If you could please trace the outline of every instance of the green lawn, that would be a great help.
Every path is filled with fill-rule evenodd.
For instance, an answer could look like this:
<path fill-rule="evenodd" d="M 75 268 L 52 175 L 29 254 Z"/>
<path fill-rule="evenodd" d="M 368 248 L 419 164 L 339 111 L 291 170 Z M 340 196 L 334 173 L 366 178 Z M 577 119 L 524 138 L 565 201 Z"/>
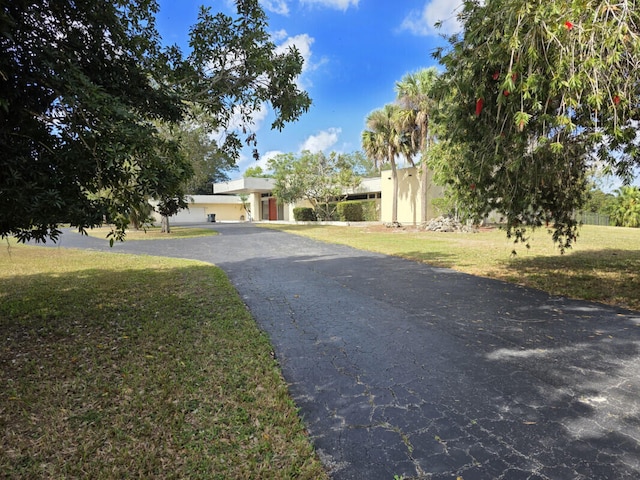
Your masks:
<path fill-rule="evenodd" d="M 161 227 L 157 226 L 152 226 L 145 229 L 135 230 L 127 230 L 125 241 L 138 240 L 176 239 L 177 238 L 188 238 L 217 235 L 215 230 L 204 228 L 199 228 L 184 226 L 178 226 L 170 228 L 171 233 L 167 234 L 161 232 Z M 87 234 L 93 237 L 105 239 L 112 230 L 110 226 L 105 226 L 86 230 Z"/>
<path fill-rule="evenodd" d="M 79 251 L 11 244 L 0 249 L 0 432 L 0 478 L 146 478 L 235 479 L 327 478 L 314 452 L 273 357 L 269 340 L 261 333 L 222 270 L 208 264 L 183 260 Z"/>
<path fill-rule="evenodd" d="M 269 225 L 274 228 L 324 241 L 348 245 L 356 248 L 393 255 L 486 277 L 495 278 L 544 290 L 550 293 L 622 306 L 640 310 L 640 229 L 587 226 L 582 227 L 577 243 L 573 249 L 561 255 L 545 230 L 539 230 L 534 233 L 529 249 L 506 238 L 505 232 L 499 229 L 487 230 L 476 233 L 453 233 L 419 232 L 412 229 L 387 229 L 378 227 L 293 225 Z M 515 248 L 517 255 L 511 255 Z"/>
<path fill-rule="evenodd" d="M 259 330 L 223 272 L 214 266 L 194 261 L 26 246 L 13 243 L 0 250 L 0 427 L 2 431 L 0 470 L 3 478 L 297 478 L 304 479 L 327 478 L 309 442 L 273 356 L 270 343 Z M 472 234 L 445 234 L 381 228 L 279 225 L 275 228 L 330 242 L 335 242 L 540 288 L 549 292 L 640 309 L 640 230 L 606 227 L 583 227 L 576 248 L 561 256 L 543 231 L 535 233 L 530 250 L 516 244 L 518 256 L 511 256 L 514 246 L 499 229 Z"/>

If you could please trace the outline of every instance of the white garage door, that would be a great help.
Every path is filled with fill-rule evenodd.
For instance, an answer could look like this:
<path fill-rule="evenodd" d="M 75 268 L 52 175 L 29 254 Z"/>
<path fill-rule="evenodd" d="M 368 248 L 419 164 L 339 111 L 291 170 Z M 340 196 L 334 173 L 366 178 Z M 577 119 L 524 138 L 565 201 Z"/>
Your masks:
<path fill-rule="evenodd" d="M 182 210 L 175 215 L 170 218 L 170 222 L 175 224 L 180 223 L 206 223 L 207 219 L 207 215 L 205 213 L 205 207 L 191 207 L 187 210 Z"/>

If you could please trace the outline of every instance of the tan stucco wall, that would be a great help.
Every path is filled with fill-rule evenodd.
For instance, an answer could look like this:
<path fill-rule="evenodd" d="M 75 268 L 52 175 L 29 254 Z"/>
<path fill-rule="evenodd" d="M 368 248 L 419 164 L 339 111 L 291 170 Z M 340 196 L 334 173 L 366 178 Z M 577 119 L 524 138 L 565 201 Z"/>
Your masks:
<path fill-rule="evenodd" d="M 237 204 L 198 204 L 198 207 L 204 207 L 205 211 L 205 214 L 216 214 L 216 221 L 239 221 L 242 215 L 245 220 L 247 215 L 244 210 L 241 203 Z"/>
<path fill-rule="evenodd" d="M 398 201 L 398 222 L 405 224 L 417 224 L 421 222 L 421 203 L 420 173 L 416 167 L 398 169 L 399 182 Z M 243 208 L 239 197 L 219 195 L 210 196 L 194 196 L 194 217 L 206 219 L 206 215 L 216 213 L 216 221 L 232 221 L 249 220 L 248 214 Z M 380 222 L 391 222 L 392 217 L 393 189 L 390 170 L 381 172 L 380 178 L 370 178 L 363 182 L 362 191 L 375 193 L 381 192 L 380 199 L 376 200 L 379 204 Z M 268 199 L 261 194 L 262 190 L 248 194 L 248 201 L 250 205 L 252 220 L 258 221 L 268 217 Z M 433 172 L 427 172 L 427 205 L 426 220 L 433 219 L 436 215 L 432 200 L 443 196 L 443 189 L 433 183 Z M 294 220 L 293 208 L 297 206 L 304 207 L 312 206 L 308 201 L 301 201 L 294 205 L 287 204 L 278 206 L 278 217 L 282 220 Z M 247 184 L 251 179 L 243 179 L 240 187 L 246 191 Z M 232 188 L 226 184 L 221 184 L 220 189 L 227 188 L 231 192 Z"/>
<path fill-rule="evenodd" d="M 427 188 L 427 214 L 426 219 L 427 221 L 437 217 L 438 213 L 435 208 L 433 204 L 433 200 L 435 199 L 444 197 L 445 192 L 444 187 L 436 184 L 433 180 L 433 172 L 427 172 L 428 179 Z"/>
<path fill-rule="evenodd" d="M 294 216 L 293 209 L 298 205 L 286 204 L 285 204 L 283 209 L 283 213 L 284 217 L 282 220 L 288 221 L 290 220 L 294 220 Z"/>
<path fill-rule="evenodd" d="M 251 214 L 251 220 L 259 220 L 261 217 L 261 193 L 251 193 L 248 197 L 248 201 L 250 206 Z"/>
<path fill-rule="evenodd" d="M 239 197 L 232 196 L 212 195 L 196 195 L 189 197 L 189 208 L 180 211 L 177 215 L 170 217 L 170 221 L 176 223 L 203 223 L 207 222 L 209 214 L 216 214 L 216 221 L 248 221 L 248 216 Z M 155 211 L 153 215 L 157 224 L 161 221 L 161 216 Z M 251 203 L 253 195 L 249 195 L 248 201 Z M 255 207 L 251 207 L 252 215 Z M 259 203 L 260 194 L 257 194 Z"/>
<path fill-rule="evenodd" d="M 412 167 L 410 168 L 398 169 L 398 222 L 408 224 L 418 224 L 421 220 L 421 210 L 422 210 L 420 198 L 421 193 L 419 173 L 418 168 Z M 393 183 L 391 177 L 391 170 L 381 171 L 381 195 L 382 199 L 381 208 L 381 222 L 392 222 L 392 211 Z M 442 196 L 443 189 L 433 183 L 431 171 L 427 174 L 427 221 L 436 216 L 432 203 L 433 199 Z"/>

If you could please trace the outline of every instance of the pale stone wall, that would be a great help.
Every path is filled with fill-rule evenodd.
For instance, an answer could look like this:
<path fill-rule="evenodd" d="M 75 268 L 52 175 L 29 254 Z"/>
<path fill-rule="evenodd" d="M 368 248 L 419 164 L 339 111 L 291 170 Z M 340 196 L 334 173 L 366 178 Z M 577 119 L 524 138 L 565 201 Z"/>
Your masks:
<path fill-rule="evenodd" d="M 248 201 L 250 205 L 251 214 L 251 218 L 253 221 L 261 219 L 261 206 L 262 208 L 261 193 L 250 193 L 249 196 Z"/>
<path fill-rule="evenodd" d="M 215 204 L 201 204 L 198 206 L 204 206 L 206 214 L 216 214 L 216 221 L 237 221 L 246 220 L 247 215 L 240 201 L 236 204 L 223 204 L 219 203 Z"/>
<path fill-rule="evenodd" d="M 398 169 L 398 222 L 402 224 L 411 224 L 415 225 L 421 223 L 422 214 L 421 216 L 422 208 L 420 199 L 421 191 L 420 173 L 416 167 Z M 393 183 L 391 177 L 391 170 L 386 170 L 381 172 L 381 195 L 382 199 L 381 210 L 381 221 L 387 223 L 392 221 L 392 211 Z M 428 171 L 427 180 L 427 210 L 426 219 L 429 220 L 435 217 L 436 213 L 432 203 L 432 199 L 441 197 L 443 194 L 443 188 L 433 184 L 432 173 Z"/>
<path fill-rule="evenodd" d="M 428 221 L 435 218 L 439 215 L 435 208 L 433 204 L 433 200 L 435 199 L 444 197 L 444 187 L 436 184 L 433 180 L 433 173 L 429 171 L 427 174 L 428 178 L 427 189 L 427 211 L 426 220 Z"/>
<path fill-rule="evenodd" d="M 247 215 L 243 208 L 242 203 L 239 197 L 218 195 L 195 195 L 190 197 L 189 209 L 182 210 L 170 218 L 170 223 L 206 223 L 210 214 L 216 214 L 216 221 L 241 221 L 242 217 L 246 220 Z M 160 223 L 161 219 L 160 215 L 154 212 L 154 216 L 156 223 Z"/>
<path fill-rule="evenodd" d="M 193 223 L 206 222 L 208 214 L 216 214 L 216 221 L 249 221 L 249 216 L 243 207 L 240 198 L 234 195 L 194 195 L 190 211 L 181 212 L 171 220 L 178 223 Z M 421 203 L 420 173 L 416 167 L 398 169 L 399 184 L 398 199 L 398 221 L 402 224 L 421 224 Z M 235 193 L 246 192 L 251 211 L 251 220 L 258 221 L 268 218 L 268 197 L 263 197 L 261 192 L 268 193 L 271 179 L 243 179 L 216 185 L 215 192 Z M 390 169 L 382 172 L 379 178 L 365 179 L 360 187 L 354 193 L 370 193 L 375 196 L 376 192 L 381 192 L 381 199 L 377 199 L 381 222 L 391 222 L 393 192 Z M 427 182 L 427 205 L 426 220 L 436 217 L 436 212 L 433 206 L 433 199 L 443 196 L 443 189 L 435 184 L 432 179 L 432 173 L 428 171 Z M 293 211 L 294 207 L 311 207 L 310 202 L 306 201 L 278 206 L 278 218 L 281 220 L 294 221 Z M 260 190 L 252 192 L 248 188 L 255 188 Z"/>

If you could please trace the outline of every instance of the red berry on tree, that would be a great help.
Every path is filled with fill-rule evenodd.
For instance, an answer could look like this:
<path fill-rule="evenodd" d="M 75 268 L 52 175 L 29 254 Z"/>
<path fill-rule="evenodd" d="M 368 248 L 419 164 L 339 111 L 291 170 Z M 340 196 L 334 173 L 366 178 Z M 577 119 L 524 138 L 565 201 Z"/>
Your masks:
<path fill-rule="evenodd" d="M 574 26 L 572 22 L 568 21 L 567 20 L 564 24 L 564 25 L 569 31 L 573 29 Z"/>
<path fill-rule="evenodd" d="M 475 115 L 478 116 L 481 114 L 483 108 L 483 104 L 484 102 L 483 98 L 478 98 L 477 102 L 476 103 Z"/>
<path fill-rule="evenodd" d="M 613 97 L 613 101 L 615 105 L 618 105 L 619 104 L 621 100 L 620 96 L 616 95 Z"/>
<path fill-rule="evenodd" d="M 494 81 L 498 80 L 500 76 L 500 72 L 497 70 L 493 73 L 492 77 Z"/>

